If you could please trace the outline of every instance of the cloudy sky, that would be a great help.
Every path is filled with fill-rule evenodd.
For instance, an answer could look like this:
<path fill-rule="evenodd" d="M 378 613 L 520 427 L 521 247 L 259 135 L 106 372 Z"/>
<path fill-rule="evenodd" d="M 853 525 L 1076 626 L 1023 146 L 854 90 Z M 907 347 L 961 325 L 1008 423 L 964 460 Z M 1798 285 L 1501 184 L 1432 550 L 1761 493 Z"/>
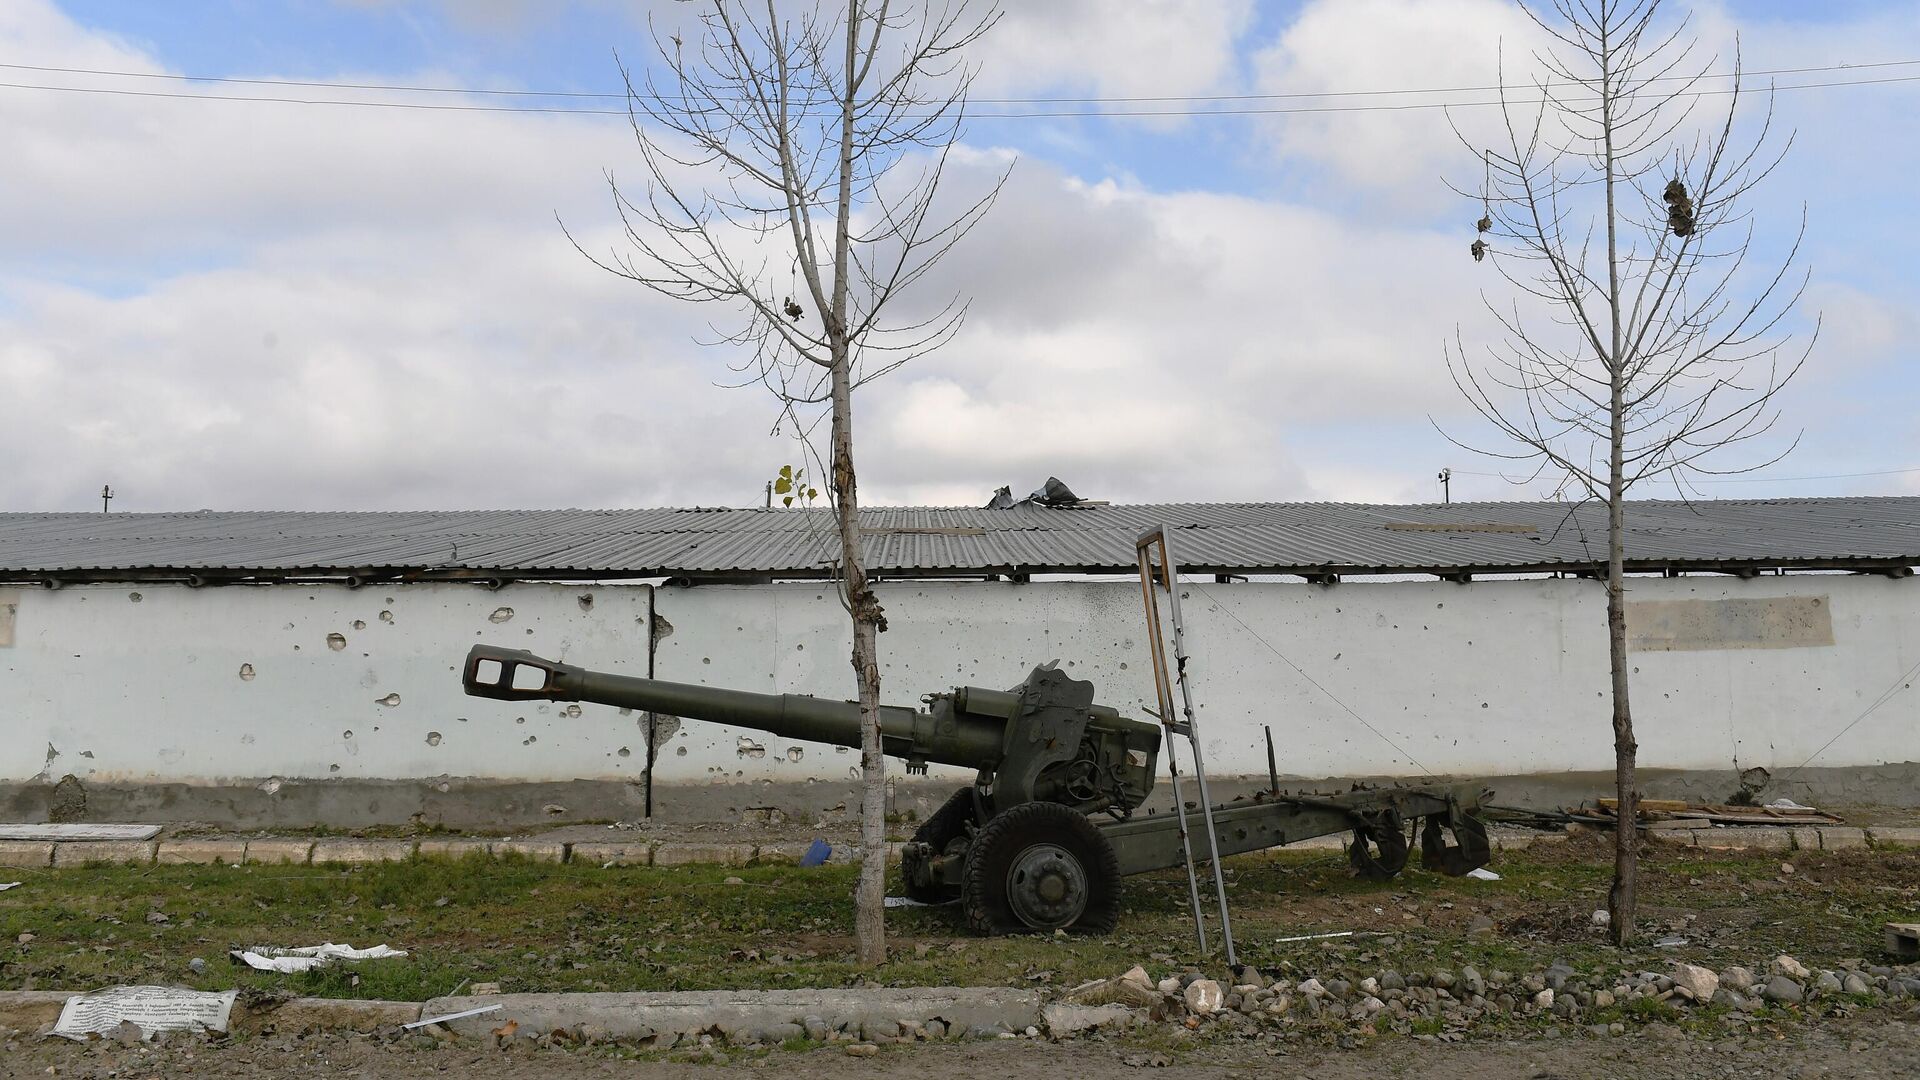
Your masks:
<path fill-rule="evenodd" d="M 602 173 L 637 177 L 640 165 L 623 117 L 178 99 L 165 94 L 592 109 L 605 100 L 144 79 L 128 73 L 590 94 L 618 87 L 614 55 L 645 61 L 648 14 L 677 15 L 667 0 L 5 0 L 0 13 L 0 255 L 0 510 L 88 510 L 111 482 L 118 510 L 349 509 L 758 505 L 764 480 L 797 454 L 764 390 L 727 389 L 729 354 L 696 342 L 724 312 L 680 307 L 596 270 L 568 245 L 556 218 L 595 245 L 617 238 Z M 1015 163 L 1000 203 L 926 288 L 971 300 L 971 318 L 949 347 L 864 389 L 856 407 L 866 502 L 977 505 L 1003 483 L 1023 493 L 1056 474 L 1085 496 L 1119 501 L 1434 500 L 1446 465 L 1458 498 L 1533 498 L 1549 485 L 1511 485 L 1433 428 L 1480 437 L 1448 380 L 1442 345 L 1457 333 L 1473 349 L 1494 333 L 1479 304 L 1499 279 L 1466 256 L 1478 207 L 1447 188 L 1478 185 L 1477 164 L 1433 108 L 1351 111 L 1350 106 L 1445 98 L 1354 92 L 1483 86 L 1532 43 L 1526 23 L 1505 0 L 1022 0 L 973 54 L 979 99 L 1202 98 L 1142 105 L 979 102 L 951 171 L 958 192 Z M 1805 372 L 1781 403 L 1799 449 L 1756 481 L 1702 486 L 1711 497 L 1920 493 L 1920 255 L 1914 187 L 1920 152 L 1920 2 L 1698 0 L 1690 5 L 1704 52 L 1724 71 L 1737 33 L 1749 69 L 1818 68 L 1777 83 L 1908 79 L 1779 92 L 1775 127 L 1796 133 L 1790 155 L 1752 204 L 1758 257 L 1778 257 L 1806 211 L 1808 292 L 1790 327 L 1825 325 Z M 1118 108 L 1240 112 L 1209 116 L 1015 116 Z M 1472 132 L 1491 114 L 1467 107 L 1453 114 Z"/>

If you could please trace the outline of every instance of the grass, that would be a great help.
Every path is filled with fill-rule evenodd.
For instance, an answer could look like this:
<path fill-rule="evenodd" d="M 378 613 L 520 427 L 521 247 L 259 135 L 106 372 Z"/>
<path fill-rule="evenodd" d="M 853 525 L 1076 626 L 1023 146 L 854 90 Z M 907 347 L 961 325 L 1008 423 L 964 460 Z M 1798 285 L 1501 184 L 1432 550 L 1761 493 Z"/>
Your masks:
<path fill-rule="evenodd" d="M 894 959 L 876 970 L 857 967 L 849 935 L 854 871 L 851 867 L 599 867 L 471 857 L 360 866 L 126 866 L 16 872 L 26 884 L 0 895 L 0 989 L 75 989 L 140 982 L 341 997 L 423 1000 L 474 982 L 499 982 L 504 992 L 844 986 L 866 979 L 885 984 L 1070 985 L 1144 963 L 1158 977 L 1195 959 L 1184 876 L 1168 873 L 1128 879 L 1125 917 L 1112 936 L 979 938 L 963 932 L 950 908 L 889 911 Z M 1276 853 L 1229 861 L 1234 923 L 1243 959 L 1271 971 L 1362 977 L 1388 967 L 1407 972 L 1475 965 L 1482 970 L 1535 971 L 1558 960 L 1592 973 L 1662 969 L 1676 959 L 1719 966 L 1758 963 L 1784 951 L 1815 967 L 1878 954 L 1881 923 L 1920 911 L 1920 852 L 1794 853 L 1795 874 L 1781 874 L 1782 853 L 1740 854 L 1656 847 L 1641 886 L 1649 942 L 1673 930 L 1689 940 L 1684 947 L 1613 951 L 1588 918 L 1603 902 L 1610 869 L 1600 846 L 1574 843 L 1529 849 L 1496 860 L 1501 882 L 1446 878 L 1411 868 L 1390 883 L 1355 881 L 1336 852 Z M 406 948 L 411 956 L 295 976 L 257 972 L 227 962 L 233 946 L 317 944 L 324 941 Z M 1371 937 L 1277 945 L 1275 937 L 1338 930 L 1373 930 Z M 1476 914 L 1495 921 L 1495 933 L 1468 933 Z M 208 961 L 201 975 L 188 970 L 194 956 Z"/>

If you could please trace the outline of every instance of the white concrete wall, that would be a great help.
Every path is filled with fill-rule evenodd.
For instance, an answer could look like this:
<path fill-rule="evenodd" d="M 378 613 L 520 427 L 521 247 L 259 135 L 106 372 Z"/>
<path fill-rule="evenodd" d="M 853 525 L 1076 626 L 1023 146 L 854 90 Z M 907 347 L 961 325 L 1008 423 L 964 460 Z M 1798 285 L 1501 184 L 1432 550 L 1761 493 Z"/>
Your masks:
<path fill-rule="evenodd" d="M 0 643 L 0 781 L 74 775 L 99 782 L 217 782 L 240 778 L 408 778 L 450 776 L 545 779 L 585 776 L 639 778 L 645 766 L 645 736 L 637 718 L 592 705 L 576 718 L 563 705 L 491 703 L 463 696 L 457 672 L 466 651 L 476 640 L 516 646 L 599 666 L 646 669 L 650 588 L 510 585 L 495 592 L 472 585 L 422 584 L 370 586 L 185 587 L 169 585 L 77 586 L 56 590 L 0 588 L 0 611 L 13 607 L 11 644 Z"/>
<path fill-rule="evenodd" d="M 1570 580 L 1447 582 L 1189 585 L 1182 587 L 1199 711 L 1211 772 L 1252 776 L 1266 771 L 1262 724 L 1272 724 L 1282 771 L 1295 776 L 1528 774 L 1611 769 L 1603 590 L 1600 583 Z M 1820 766 L 1855 766 L 1920 760 L 1920 699 L 1898 680 L 1920 657 L 1920 580 L 1812 574 L 1744 580 L 1713 577 L 1631 580 L 1629 603 L 1747 600 L 1820 597 L 1830 616 L 1832 645 L 1762 629 L 1758 639 L 1695 642 L 1708 647 L 1631 652 L 1642 765 L 1649 768 L 1797 767 L 1891 687 L 1900 693 L 1819 755 Z M 1096 685 L 1102 701 L 1129 712 L 1152 700 L 1137 583 L 889 584 L 879 589 L 892 629 L 881 637 L 885 698 L 899 704 L 957 683 L 1010 687 L 1038 662 L 1056 658 Z M 656 675 L 665 679 L 845 698 L 851 685 L 845 615 L 830 590 L 805 586 L 659 589 L 655 608 L 675 629 L 656 649 Z M 846 776 L 857 764 L 853 754 L 690 723 L 663 750 L 654 770 L 656 783 Z"/>
<path fill-rule="evenodd" d="M 639 779 L 647 759 L 642 718 L 602 707 L 520 706 L 462 697 L 456 667 L 473 641 L 516 645 L 583 664 L 646 674 L 649 611 L 672 625 L 652 659 L 660 679 L 844 698 L 851 687 L 845 614 L 829 588 L 805 585 L 675 588 L 513 585 L 501 590 L 442 584 L 367 588 L 116 586 L 0 590 L 0 781 L 75 775 L 105 782 L 216 782 L 239 778 L 392 779 L 455 776 L 524 780 Z M 1597 582 L 1531 581 L 1193 585 L 1183 589 L 1210 768 L 1220 776 L 1264 773 L 1260 724 L 1273 725 L 1283 772 L 1297 776 L 1549 773 L 1610 768 L 1602 592 Z M 1658 632 L 1691 647 L 1635 650 L 1635 706 L 1647 768 L 1795 767 L 1891 688 L 1895 696 L 1822 753 L 1816 765 L 1853 766 L 1920 760 L 1920 700 L 1898 678 L 1920 659 L 1917 579 L 1818 575 L 1748 580 L 1709 577 L 1633 580 L 1633 601 L 1762 601 L 1739 610 L 1707 604 L 1669 608 Z M 899 704 L 960 683 L 1011 687 L 1036 663 L 1056 658 L 1122 711 L 1138 710 L 1152 693 L 1137 585 L 1125 582 L 971 583 L 883 584 L 892 629 L 881 638 L 886 699 Z M 857 766 L 855 754 L 688 722 L 662 745 L 654 771 L 657 785 L 842 780 Z M 1266 641 L 1377 729 L 1371 733 L 1260 641 Z M 1809 628 L 1810 597 L 1828 614 Z"/>

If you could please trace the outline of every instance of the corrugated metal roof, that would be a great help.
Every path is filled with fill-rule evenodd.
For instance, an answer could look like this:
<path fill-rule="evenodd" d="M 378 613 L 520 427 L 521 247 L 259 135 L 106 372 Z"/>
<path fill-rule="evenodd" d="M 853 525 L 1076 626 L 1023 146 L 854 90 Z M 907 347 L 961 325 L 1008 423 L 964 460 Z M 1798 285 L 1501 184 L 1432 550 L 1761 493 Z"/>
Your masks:
<path fill-rule="evenodd" d="M 210 578 L 295 576 L 532 577 L 823 576 L 838 545 L 830 509 L 667 509 L 631 510 L 388 512 L 208 512 L 160 514 L 0 513 L 0 574 L 16 580 L 50 577 L 105 579 L 192 574 Z M 1017 506 L 1009 509 L 882 507 L 861 512 L 869 569 L 884 576 L 1014 573 L 1131 573 L 1134 537 L 1153 524 L 1169 525 L 1181 566 L 1203 573 L 1482 573 L 1590 569 L 1605 562 L 1605 507 L 1534 502 L 1403 505 L 1290 503 Z M 1920 497 L 1635 502 L 1628 509 L 1627 558 L 1639 570 L 1763 567 L 1854 568 L 1920 565 Z"/>

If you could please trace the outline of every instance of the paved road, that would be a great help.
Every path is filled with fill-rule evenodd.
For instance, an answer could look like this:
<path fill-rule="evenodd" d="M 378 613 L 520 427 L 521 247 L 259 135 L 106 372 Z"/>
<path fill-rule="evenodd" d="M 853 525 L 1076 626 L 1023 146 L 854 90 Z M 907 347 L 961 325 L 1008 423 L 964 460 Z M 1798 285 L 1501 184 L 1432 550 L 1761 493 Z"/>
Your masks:
<path fill-rule="evenodd" d="M 1781 1039 L 1769 1034 L 1707 1040 L 1659 1027 L 1624 1036 L 1437 1044 L 1392 1039 L 1359 1050 L 1299 1049 L 1274 1057 L 1259 1043 L 1196 1048 L 1173 1057 L 1174 1068 L 1161 1073 L 1153 1050 L 1110 1042 L 1035 1043 L 1028 1040 L 889 1048 L 870 1060 L 849 1057 L 838 1049 L 741 1057 L 724 1065 L 623 1060 L 583 1051 L 504 1052 L 466 1047 L 424 1049 L 335 1036 L 258 1039 L 220 1047 L 192 1040 L 157 1049 L 19 1041 L 0 1051 L 0 1076 L 85 1078 L 206 1077 L 216 1080 L 338 1080 L 342 1078 L 516 1080 L 527 1076 L 560 1080 L 650 1080 L 789 1075 L 826 1080 L 911 1075 L 918 1080 L 975 1080 L 1003 1076 L 1044 1076 L 1051 1080 L 1111 1080 L 1115 1077 L 1176 1075 L 1182 1080 L 1310 1076 L 1315 1080 L 1364 1080 L 1441 1076 L 1459 1080 L 1744 1080 L 1752 1078 L 1906 1080 L 1920 1075 L 1920 1023 L 1880 1019 L 1815 1024 Z"/>

